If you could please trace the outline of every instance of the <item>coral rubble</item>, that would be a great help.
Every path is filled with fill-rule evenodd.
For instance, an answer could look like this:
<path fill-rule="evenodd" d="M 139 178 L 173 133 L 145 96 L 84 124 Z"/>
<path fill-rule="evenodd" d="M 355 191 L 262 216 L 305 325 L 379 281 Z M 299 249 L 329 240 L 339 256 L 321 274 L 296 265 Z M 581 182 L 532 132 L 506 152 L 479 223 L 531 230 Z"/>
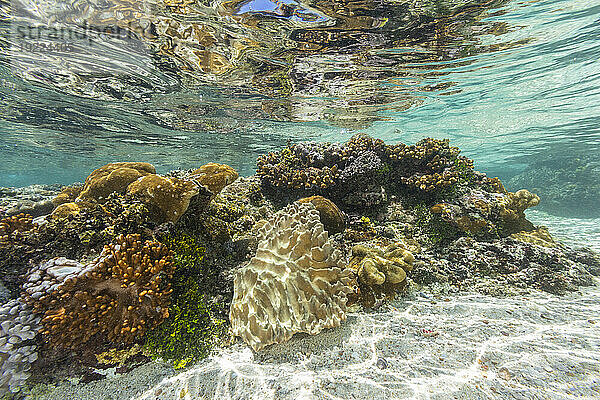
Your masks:
<path fill-rule="evenodd" d="M 230 321 L 233 334 L 240 337 L 256 351 L 270 344 L 287 341 L 294 333 L 303 332 L 315 334 L 326 328 L 338 326 L 345 318 L 347 295 L 352 292 L 350 271 L 344 268 L 341 254 L 332 247 L 317 211 L 311 203 L 293 203 L 278 212 L 259 229 L 259 242 L 256 254 L 248 264 L 237 271 L 234 281 L 234 296 L 230 311 Z"/>

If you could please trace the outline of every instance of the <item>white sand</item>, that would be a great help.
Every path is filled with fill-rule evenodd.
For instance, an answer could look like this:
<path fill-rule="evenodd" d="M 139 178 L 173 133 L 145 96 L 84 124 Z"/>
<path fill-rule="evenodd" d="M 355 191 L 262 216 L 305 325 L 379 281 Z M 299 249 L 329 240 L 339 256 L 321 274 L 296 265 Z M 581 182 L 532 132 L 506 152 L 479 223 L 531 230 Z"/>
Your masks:
<path fill-rule="evenodd" d="M 294 338 L 291 342 L 270 348 L 256 355 L 243 345 L 237 345 L 176 376 L 167 379 L 131 400 L 200 399 L 409 399 L 563 399 L 600 398 L 600 288 L 594 287 L 583 292 L 562 297 L 541 293 L 533 296 L 501 299 L 480 295 L 454 295 L 447 299 L 435 300 L 419 293 L 411 299 L 396 301 L 393 306 L 375 313 L 353 313 L 342 328 L 328 331 L 314 337 Z M 438 331 L 439 336 L 427 338 L 419 333 L 422 328 Z M 376 364 L 381 356 L 389 366 L 381 370 Z"/>

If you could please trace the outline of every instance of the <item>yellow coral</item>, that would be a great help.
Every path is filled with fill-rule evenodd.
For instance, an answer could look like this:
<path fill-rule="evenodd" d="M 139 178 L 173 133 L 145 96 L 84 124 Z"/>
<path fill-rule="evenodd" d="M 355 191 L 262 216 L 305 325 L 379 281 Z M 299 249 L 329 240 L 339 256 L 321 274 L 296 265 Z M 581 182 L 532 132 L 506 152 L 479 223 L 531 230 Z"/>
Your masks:
<path fill-rule="evenodd" d="M 199 193 L 198 186 L 192 182 L 174 177 L 170 178 L 163 177 L 156 175 L 147 175 L 130 184 L 127 189 L 127 193 L 137 198 L 153 208 L 152 218 L 157 222 L 170 221 L 175 223 L 187 209 L 190 203 L 191 198 Z"/>
<path fill-rule="evenodd" d="M 403 289 L 406 285 L 406 272 L 412 271 L 412 265 L 414 261 L 414 257 L 411 252 L 395 243 L 382 250 L 361 245 L 357 245 L 352 248 L 352 258 L 348 267 L 354 270 L 357 275 L 360 286 L 359 300 L 367 307 L 372 307 L 375 302 L 375 297 L 382 294 L 388 298 L 393 298 L 397 292 Z"/>
<path fill-rule="evenodd" d="M 156 173 L 155 167 L 148 163 L 138 162 L 117 162 L 115 163 L 110 163 L 93 171 L 86 179 L 84 186 L 78 197 L 81 200 L 95 201 L 101 203 L 105 201 L 112 192 L 124 192 L 131 183 L 141 177 Z"/>

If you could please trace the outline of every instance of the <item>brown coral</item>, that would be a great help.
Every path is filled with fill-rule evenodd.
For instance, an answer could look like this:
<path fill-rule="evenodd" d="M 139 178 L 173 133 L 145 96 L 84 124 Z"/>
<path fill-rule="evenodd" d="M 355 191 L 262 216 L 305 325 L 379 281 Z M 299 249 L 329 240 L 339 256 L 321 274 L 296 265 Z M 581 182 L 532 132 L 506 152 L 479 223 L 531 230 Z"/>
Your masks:
<path fill-rule="evenodd" d="M 75 200 L 80 194 L 83 189 L 83 186 L 74 185 L 72 186 L 68 186 L 64 187 L 61 191 L 52 201 L 53 205 L 56 207 L 66 203 L 74 202 Z"/>
<path fill-rule="evenodd" d="M 199 193 L 198 186 L 193 182 L 173 177 L 169 178 L 163 177 L 156 175 L 147 175 L 130 184 L 126 192 L 151 207 L 153 218 L 156 222 L 177 221 L 187 209 L 190 203 L 191 198 Z"/>
<path fill-rule="evenodd" d="M 110 194 L 115 192 L 120 193 L 124 192 L 130 184 L 141 177 L 156 173 L 155 167 L 148 163 L 140 162 L 115 162 L 106 165 L 95 170 L 86 178 L 84 186 L 78 198 L 81 200 L 91 200 L 102 203 L 107 199 Z"/>
<path fill-rule="evenodd" d="M 189 177 L 189 179 L 194 180 L 207 188 L 214 194 L 218 194 L 224 187 L 234 182 L 239 176 L 235 169 L 227 165 L 215 163 L 208 163 L 193 171 Z"/>
<path fill-rule="evenodd" d="M 558 247 L 558 244 L 553 238 L 546 227 L 540 227 L 530 232 L 523 231 L 510 235 L 510 238 L 521 241 L 522 242 L 529 243 L 545 247 Z"/>
<path fill-rule="evenodd" d="M 322 196 L 312 196 L 298 200 L 299 203 L 307 203 L 309 202 L 313 204 L 319 213 L 321 222 L 329 233 L 332 234 L 343 232 L 345 228 L 345 223 L 344 216 L 334 202 Z"/>
<path fill-rule="evenodd" d="M 473 161 L 458 154 L 461 152 L 458 148 L 449 146 L 449 139 L 441 140 L 430 138 L 426 138 L 413 145 L 408 146 L 403 144 L 388 147 L 389 157 L 395 170 L 400 176 L 401 182 L 410 187 L 429 192 L 447 187 L 458 183 L 463 174 L 473 172 Z"/>
<path fill-rule="evenodd" d="M 44 334 L 48 335 L 52 344 L 59 347 L 76 348 L 84 344 L 97 334 L 104 335 L 109 341 L 129 343 L 149 329 L 155 327 L 167 317 L 171 291 L 169 281 L 173 272 L 172 253 L 161 243 L 150 241 L 142 242 L 139 235 L 120 235 L 113 244 L 106 246 L 98 258 L 86 265 L 63 258 L 55 258 L 31 270 L 24 288 L 24 297 L 43 318 Z"/>

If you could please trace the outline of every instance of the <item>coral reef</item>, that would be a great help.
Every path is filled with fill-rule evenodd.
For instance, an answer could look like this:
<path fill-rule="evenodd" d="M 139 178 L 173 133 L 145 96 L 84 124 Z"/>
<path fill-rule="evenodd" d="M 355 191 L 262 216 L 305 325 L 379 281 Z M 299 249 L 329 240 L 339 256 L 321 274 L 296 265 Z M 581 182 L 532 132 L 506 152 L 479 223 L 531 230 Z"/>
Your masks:
<path fill-rule="evenodd" d="M 149 206 L 154 221 L 161 222 L 169 221 L 175 223 L 187 209 L 190 203 L 191 198 L 199 193 L 198 186 L 190 181 L 172 177 L 167 178 L 156 175 L 147 175 L 130 184 L 127 189 L 127 193 L 143 202 Z"/>
<path fill-rule="evenodd" d="M 72 185 L 63 187 L 60 193 L 55 196 L 52 200 L 54 207 L 57 207 L 63 204 L 75 202 L 81 193 L 83 189 L 83 185 Z"/>
<path fill-rule="evenodd" d="M 334 202 L 321 196 L 313 196 L 304 198 L 298 200 L 299 203 L 312 203 L 319 213 L 321 222 L 327 231 L 332 235 L 338 233 L 343 232 L 345 228 L 345 219 L 343 214 L 335 204 Z"/>
<path fill-rule="evenodd" d="M 137 180 L 138 178 L 156 173 L 155 167 L 148 163 L 138 162 L 118 162 L 105 165 L 95 170 L 86 178 L 84 186 L 77 199 L 82 200 L 94 201 L 99 203 L 103 203 L 111 193 L 123 193 L 131 183 Z"/>
<path fill-rule="evenodd" d="M 419 284 L 426 284 L 436 282 L 445 282 L 459 288 L 468 288 L 496 295 L 503 295 L 533 288 L 557 294 L 562 294 L 575 290 L 581 286 L 589 286 L 594 284 L 592 275 L 594 263 L 589 260 L 578 261 L 576 257 L 557 247 L 546 247 L 509 238 L 505 238 L 488 242 L 478 241 L 468 237 L 461 237 L 443 248 L 417 255 L 418 262 L 410 277 Z M 596 259 L 595 266 L 600 264 Z"/>
<path fill-rule="evenodd" d="M 354 270 L 358 278 L 359 288 L 359 300 L 367 308 L 373 307 L 377 300 L 383 296 L 387 299 L 393 299 L 397 293 L 406 287 L 407 283 L 407 277 L 406 273 L 412 270 L 413 266 L 414 258 L 411 252 L 398 243 L 394 243 L 382 250 L 377 248 L 360 245 L 355 245 L 352 249 L 352 257 L 347 268 Z"/>
<path fill-rule="evenodd" d="M 259 157 L 257 163 L 257 173 L 266 189 L 277 196 L 297 197 L 308 194 L 318 194 L 342 203 L 346 206 L 363 208 L 376 206 L 387 200 L 386 192 L 399 189 L 412 190 L 426 196 L 448 194 L 450 186 L 455 190 L 462 185 L 478 186 L 488 182 L 486 177 L 473 171 L 472 161 L 460 155 L 457 148 L 449 146 L 448 140 L 424 139 L 414 145 L 386 145 L 383 141 L 360 134 L 352 137 L 346 144 L 316 143 L 301 143 L 290 145 L 280 152 L 275 152 Z"/>
<path fill-rule="evenodd" d="M 494 193 L 476 189 L 472 189 L 467 193 L 449 202 L 444 202 L 436 204 L 429 209 L 431 213 L 437 215 L 443 220 L 464 233 L 485 237 L 504 237 L 517 232 L 534 230 L 534 226 L 526 218 L 524 212 L 527 208 L 539 205 L 539 197 L 523 188 L 515 193 L 508 192 L 504 193 Z"/>
<path fill-rule="evenodd" d="M 24 382 L 29 378 L 31 364 L 38 358 L 37 348 L 33 340 L 40 328 L 40 319 L 36 317 L 28 306 L 18 299 L 14 299 L 0 306 L 0 395 L 18 392 L 21 388 Z"/>
<path fill-rule="evenodd" d="M 339 251 L 333 249 L 316 209 L 311 203 L 293 203 L 278 212 L 258 230 L 259 242 L 256 254 L 248 264 L 237 271 L 234 280 L 234 295 L 230 311 L 230 319 L 233 335 L 242 337 L 245 342 L 257 351 L 270 344 L 286 342 L 297 332 L 316 334 L 326 328 L 338 326 L 345 318 L 347 295 L 352 292 L 350 271 L 345 269 Z"/>
<path fill-rule="evenodd" d="M 528 188 L 541 197 L 542 201 L 539 206 L 540 210 L 564 217 L 591 218 L 600 218 L 600 209 L 597 205 L 600 198 L 600 160 L 597 153 L 591 152 L 584 155 L 579 154 L 575 156 L 566 152 L 554 151 L 539 155 L 536 159 L 528 156 L 527 163 L 531 164 L 521 173 L 511 178 L 506 185 L 512 188 Z"/>
<path fill-rule="evenodd" d="M 546 247 L 556 247 L 559 245 L 552 237 L 546 228 L 542 227 L 539 227 L 531 232 L 523 231 L 510 235 L 511 238 L 517 240 L 524 242 Z"/>
<path fill-rule="evenodd" d="M 149 329 L 157 325 L 167 317 L 171 291 L 169 281 L 173 271 L 171 252 L 165 246 L 157 242 L 141 242 L 139 235 L 120 235 L 113 244 L 106 246 L 98 258 L 86 265 L 63 258 L 56 258 L 39 265 L 31 270 L 24 285 L 24 297 L 37 313 L 43 314 L 44 335 L 48 336 L 54 346 L 76 348 L 86 343 L 96 334 L 104 334 L 109 341 L 129 343 Z"/>
<path fill-rule="evenodd" d="M 218 194 L 226 186 L 234 182 L 239 176 L 237 172 L 231 167 L 223 164 L 213 163 L 208 163 L 193 171 L 188 175 L 188 179 L 191 179 L 204 186 L 214 194 Z"/>
<path fill-rule="evenodd" d="M 36 225 L 33 224 L 33 216 L 22 213 L 14 216 L 3 218 L 5 219 L 0 220 L 0 243 L 7 243 L 15 240 L 19 240 L 14 236 L 18 236 L 20 233 L 30 231 L 36 228 Z"/>

